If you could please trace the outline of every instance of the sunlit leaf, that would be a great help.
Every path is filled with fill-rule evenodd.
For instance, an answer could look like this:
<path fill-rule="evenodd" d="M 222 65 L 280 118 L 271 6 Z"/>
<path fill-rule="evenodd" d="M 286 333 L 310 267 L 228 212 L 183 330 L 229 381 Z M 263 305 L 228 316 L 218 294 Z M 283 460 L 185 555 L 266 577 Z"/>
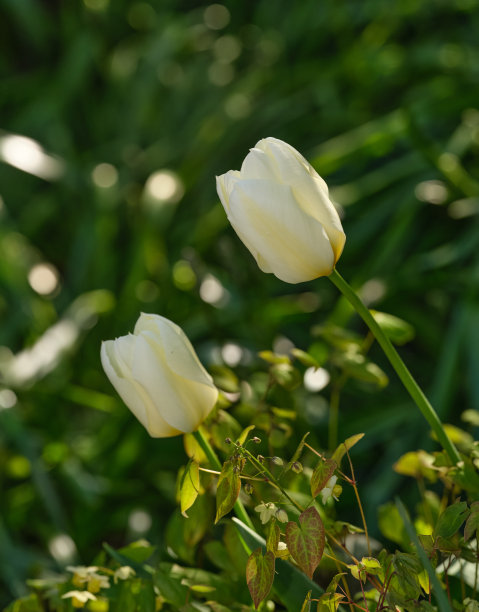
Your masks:
<path fill-rule="evenodd" d="M 199 464 L 192 459 L 190 459 L 183 473 L 180 485 L 180 509 L 182 514 L 186 517 L 186 512 L 194 503 L 198 495 L 200 486 L 199 469 Z"/>
<path fill-rule="evenodd" d="M 325 543 L 325 530 L 318 512 L 312 505 L 299 516 L 299 524 L 292 521 L 286 525 L 286 544 L 291 555 L 296 562 L 309 578 L 311 578 L 322 557 Z"/>
<path fill-rule="evenodd" d="M 273 552 L 267 551 L 263 557 L 262 548 L 258 548 L 249 557 L 246 568 L 246 578 L 248 587 L 256 609 L 266 597 L 270 591 L 273 583 L 274 575 L 275 558 Z"/>
<path fill-rule="evenodd" d="M 216 497 L 216 504 L 217 508 L 215 522 L 216 523 L 233 508 L 239 495 L 241 485 L 240 482 L 240 476 L 236 461 L 229 459 L 224 464 L 220 475 L 218 481 Z"/>

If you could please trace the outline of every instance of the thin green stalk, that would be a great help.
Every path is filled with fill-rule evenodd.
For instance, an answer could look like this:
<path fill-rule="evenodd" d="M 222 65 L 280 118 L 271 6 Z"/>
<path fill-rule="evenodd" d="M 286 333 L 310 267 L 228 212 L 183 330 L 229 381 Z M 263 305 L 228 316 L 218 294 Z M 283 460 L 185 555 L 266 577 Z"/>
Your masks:
<path fill-rule="evenodd" d="M 439 442 L 447 452 L 452 461 L 455 465 L 461 460 L 458 451 L 447 435 L 437 414 L 386 335 L 376 321 L 369 310 L 350 286 L 337 271 L 333 271 L 328 277 L 352 305 L 356 311 L 360 315 L 376 338 L 405 387 L 436 435 Z"/>
<path fill-rule="evenodd" d="M 213 467 L 221 473 L 222 465 L 210 444 L 200 428 L 192 434 L 202 449 Z M 252 522 L 244 507 L 243 503 L 238 499 L 233 507 L 238 518 L 250 528 L 254 530 L 254 527 Z"/>

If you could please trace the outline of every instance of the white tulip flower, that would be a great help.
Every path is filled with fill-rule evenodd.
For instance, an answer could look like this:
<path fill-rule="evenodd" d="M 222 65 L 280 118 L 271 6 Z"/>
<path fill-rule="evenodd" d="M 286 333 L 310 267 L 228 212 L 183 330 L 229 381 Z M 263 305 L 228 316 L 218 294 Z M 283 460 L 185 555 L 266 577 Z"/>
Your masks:
<path fill-rule="evenodd" d="M 263 271 L 272 273 L 285 282 L 297 283 L 311 280 L 331 273 L 342 252 L 345 241 L 345 235 L 337 211 L 329 198 L 327 185 L 303 156 L 289 144 L 274 138 L 267 138 L 259 141 L 246 157 L 240 171 L 231 171 L 217 177 L 217 191 L 228 218 L 239 237 L 250 251 Z"/>
<path fill-rule="evenodd" d="M 125 403 L 146 429 L 152 437 L 168 437 L 195 431 L 208 415 L 217 401 L 218 391 L 214 385 L 212 379 L 200 362 L 190 342 L 180 327 L 162 316 L 142 313 L 135 326 L 134 333 L 116 339 L 102 342 L 101 359 L 103 367 L 109 379 Z"/>

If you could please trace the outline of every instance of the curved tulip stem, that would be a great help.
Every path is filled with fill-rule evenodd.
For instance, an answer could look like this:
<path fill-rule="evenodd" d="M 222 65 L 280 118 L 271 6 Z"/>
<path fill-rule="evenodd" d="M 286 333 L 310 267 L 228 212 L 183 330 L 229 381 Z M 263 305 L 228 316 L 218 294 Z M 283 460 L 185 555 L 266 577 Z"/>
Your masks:
<path fill-rule="evenodd" d="M 195 439 L 201 447 L 208 459 L 211 465 L 217 470 L 221 472 L 223 466 L 219 460 L 217 455 L 204 434 L 201 428 L 200 428 L 192 433 Z M 238 498 L 234 506 L 234 510 L 238 518 L 250 528 L 254 530 L 253 524 L 243 504 Z"/>
<path fill-rule="evenodd" d="M 338 272 L 334 269 L 328 277 L 332 283 L 336 286 L 351 304 L 367 325 L 375 337 L 412 398 L 431 427 L 441 445 L 447 452 L 453 464 L 457 464 L 461 459 L 459 453 L 447 434 L 437 414 L 427 398 L 409 371 L 389 339 L 378 324 L 367 307 L 363 303 L 354 291 Z"/>

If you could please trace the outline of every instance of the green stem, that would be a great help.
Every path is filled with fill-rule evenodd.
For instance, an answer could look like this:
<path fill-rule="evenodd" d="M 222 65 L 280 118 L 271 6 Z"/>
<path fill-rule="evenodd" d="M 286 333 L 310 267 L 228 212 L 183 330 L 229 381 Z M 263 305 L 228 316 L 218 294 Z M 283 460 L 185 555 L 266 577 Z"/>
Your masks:
<path fill-rule="evenodd" d="M 204 434 L 201 428 L 193 432 L 193 436 L 201 447 L 208 459 L 211 465 L 221 473 L 222 465 L 213 449 Z M 253 524 L 242 502 L 238 499 L 235 504 L 234 509 L 238 518 L 250 528 L 254 530 Z"/>
<path fill-rule="evenodd" d="M 390 362 L 412 398 L 429 424 L 441 445 L 447 452 L 452 461 L 455 465 L 461 460 L 458 451 L 447 435 L 437 414 L 427 398 L 409 371 L 394 347 L 374 318 L 369 310 L 350 286 L 337 271 L 333 271 L 328 277 L 352 305 L 368 326 L 381 346 Z"/>

